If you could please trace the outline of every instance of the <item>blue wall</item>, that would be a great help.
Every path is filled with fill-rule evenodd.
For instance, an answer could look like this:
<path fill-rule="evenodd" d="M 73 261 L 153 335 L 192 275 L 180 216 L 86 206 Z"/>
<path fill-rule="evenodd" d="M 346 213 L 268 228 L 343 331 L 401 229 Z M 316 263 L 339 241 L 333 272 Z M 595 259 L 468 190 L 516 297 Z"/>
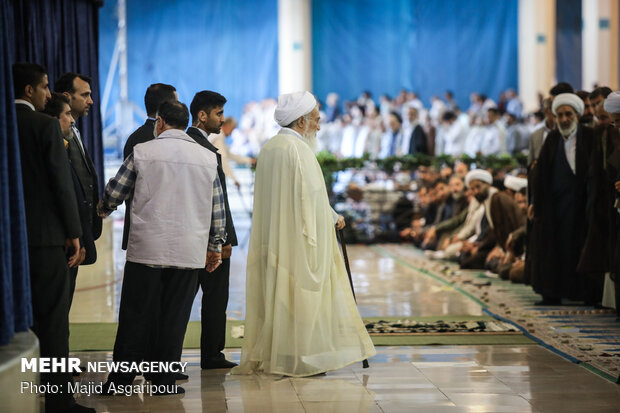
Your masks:
<path fill-rule="evenodd" d="M 212 0 L 206 1 L 184 0 L 152 0 L 148 1 L 127 0 L 129 98 L 143 108 L 145 90 L 152 83 L 168 83 L 176 86 L 180 101 L 189 105 L 196 92 L 204 89 L 218 91 L 228 99 L 224 113 L 239 118 L 245 102 L 276 96 L 278 91 L 277 38 L 277 0 Z M 100 14 L 100 67 L 102 92 L 114 47 L 116 25 L 115 16 L 116 0 L 106 0 Z M 112 104 L 119 95 L 115 88 L 111 97 Z"/>
<path fill-rule="evenodd" d="M 510 87 L 518 89 L 518 0 L 389 0 L 313 0 L 313 58 L 314 90 L 321 100 L 330 92 L 335 91 L 345 99 L 355 98 L 363 90 L 371 91 L 376 101 L 382 92 L 395 96 L 402 87 L 417 92 L 427 106 L 432 95 L 442 95 L 446 89 L 454 90 L 459 105 L 465 109 L 469 106 L 469 93 L 476 91 L 497 99 L 500 92 Z"/>
<path fill-rule="evenodd" d="M 557 0 L 556 5 L 556 77 L 559 82 L 567 82 L 571 84 L 576 91 L 582 88 L 582 6 L 581 0 Z M 583 85 L 586 90 L 591 91 L 593 85 Z"/>

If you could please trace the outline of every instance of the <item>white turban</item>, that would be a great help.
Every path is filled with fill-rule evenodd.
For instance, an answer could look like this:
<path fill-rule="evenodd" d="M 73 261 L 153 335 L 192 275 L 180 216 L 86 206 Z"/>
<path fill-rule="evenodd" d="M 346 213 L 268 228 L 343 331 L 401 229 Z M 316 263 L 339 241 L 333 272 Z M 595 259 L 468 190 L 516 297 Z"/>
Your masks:
<path fill-rule="evenodd" d="M 287 126 L 300 117 L 305 115 L 311 112 L 317 104 L 316 100 L 310 92 L 304 91 L 306 92 L 298 92 L 287 94 L 283 94 L 279 96 L 277 106 L 275 110 L 274 118 L 279 125 L 283 127 Z"/>
<path fill-rule="evenodd" d="M 558 95 L 553 99 L 552 110 L 553 114 L 557 116 L 556 112 L 559 107 L 565 105 L 571 106 L 575 110 L 579 116 L 583 115 L 584 109 L 584 103 L 579 96 L 573 93 L 563 93 Z"/>
<path fill-rule="evenodd" d="M 604 102 L 604 107 L 605 111 L 611 114 L 614 113 L 620 113 L 620 91 L 615 91 L 608 95 Z"/>
<path fill-rule="evenodd" d="M 504 185 L 505 187 L 514 191 L 517 192 L 526 187 L 527 185 L 527 179 L 525 178 L 521 178 L 510 175 L 507 175 L 504 181 Z"/>
<path fill-rule="evenodd" d="M 477 170 L 472 170 L 468 172 L 465 178 L 465 183 L 468 188 L 472 180 L 478 180 L 492 185 L 493 180 L 492 175 L 488 171 L 481 169 L 475 169 Z"/>

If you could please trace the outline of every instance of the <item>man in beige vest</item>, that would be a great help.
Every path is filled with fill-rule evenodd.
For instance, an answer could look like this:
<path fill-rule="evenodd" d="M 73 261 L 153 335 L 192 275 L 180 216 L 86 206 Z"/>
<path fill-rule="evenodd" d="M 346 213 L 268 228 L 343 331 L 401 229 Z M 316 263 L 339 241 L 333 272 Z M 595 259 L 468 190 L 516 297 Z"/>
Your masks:
<path fill-rule="evenodd" d="M 215 154 L 202 147 L 184 132 L 189 122 L 189 111 L 183 103 L 166 101 L 159 106 L 154 131 L 156 139 L 135 146 L 132 154 L 127 157 L 116 176 L 108 182 L 98 209 L 100 216 L 105 217 L 126 199 L 132 198 L 131 221 L 119 315 L 119 324 L 114 349 L 114 361 L 139 362 L 147 358 L 147 350 L 152 361 L 173 362 L 180 360 L 183 341 L 197 286 L 199 269 L 204 268 L 211 272 L 221 264 L 221 248 L 226 239 L 224 201 L 217 171 L 217 162 Z M 175 373 L 150 374 L 152 384 L 160 386 L 157 394 L 173 394 L 184 393 L 184 389 L 175 385 Z M 105 394 L 116 394 L 120 385 L 132 384 L 136 373 L 110 373 L 104 388 Z M 149 342 L 155 336 L 155 342 Z"/>

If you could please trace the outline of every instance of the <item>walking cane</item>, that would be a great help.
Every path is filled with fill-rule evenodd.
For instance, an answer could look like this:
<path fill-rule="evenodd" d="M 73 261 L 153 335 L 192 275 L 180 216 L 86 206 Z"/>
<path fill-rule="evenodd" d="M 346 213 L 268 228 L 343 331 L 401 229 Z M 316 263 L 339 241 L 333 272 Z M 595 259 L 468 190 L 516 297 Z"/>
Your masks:
<path fill-rule="evenodd" d="M 344 238 L 343 230 L 339 229 L 337 232 L 338 233 L 342 249 L 345 266 L 348 276 L 352 293 L 355 301 L 356 301 L 356 298 L 351 273 L 346 246 Z M 363 363 L 363 368 L 369 368 L 369 364 L 367 359 L 364 359 L 362 363 Z"/>

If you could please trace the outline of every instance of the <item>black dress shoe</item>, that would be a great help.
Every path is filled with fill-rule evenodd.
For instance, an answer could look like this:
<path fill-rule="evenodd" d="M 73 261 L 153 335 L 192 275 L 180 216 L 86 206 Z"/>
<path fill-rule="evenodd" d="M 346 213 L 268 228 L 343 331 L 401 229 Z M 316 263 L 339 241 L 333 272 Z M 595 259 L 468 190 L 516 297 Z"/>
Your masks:
<path fill-rule="evenodd" d="M 77 371 L 72 372 L 72 376 L 75 377 L 80 376 L 82 372 L 84 372 L 87 371 L 87 367 L 85 366 L 79 366 L 79 368 L 81 371 L 81 372 L 77 372 Z"/>
<path fill-rule="evenodd" d="M 107 396 L 111 396 L 116 394 L 115 391 L 114 391 L 111 389 L 112 385 L 113 385 L 117 384 L 113 382 L 109 380 L 105 382 L 102 387 L 102 391 L 101 395 Z"/>
<path fill-rule="evenodd" d="M 227 360 L 223 358 L 219 359 L 213 359 L 201 362 L 201 369 L 229 369 L 233 367 L 237 366 L 237 364 L 233 362 Z"/>

